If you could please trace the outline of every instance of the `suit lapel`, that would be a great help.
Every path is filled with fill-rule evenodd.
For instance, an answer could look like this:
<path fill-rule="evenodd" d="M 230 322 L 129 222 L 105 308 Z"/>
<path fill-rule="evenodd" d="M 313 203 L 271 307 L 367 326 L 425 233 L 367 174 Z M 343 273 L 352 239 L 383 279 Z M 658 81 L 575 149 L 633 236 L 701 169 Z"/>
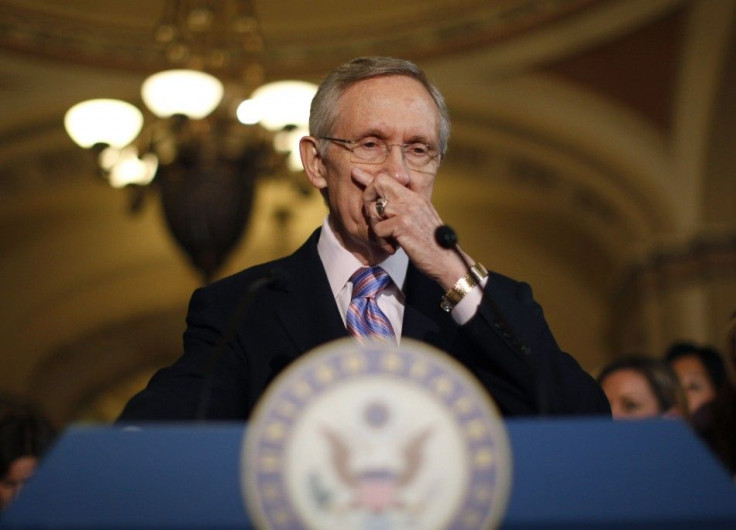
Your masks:
<path fill-rule="evenodd" d="M 457 327 L 451 317 L 438 306 L 442 295 L 442 290 L 439 285 L 422 274 L 410 263 L 404 288 L 406 302 L 404 315 L 402 336 L 416 339 L 446 350 L 450 340 L 454 335 Z"/>
<path fill-rule="evenodd" d="M 328 280 L 317 251 L 318 229 L 312 235 L 307 242 L 292 255 L 284 259 L 281 264 L 286 274 L 286 278 L 275 306 L 277 316 L 286 334 L 291 338 L 296 348 L 295 356 L 302 352 L 306 352 L 320 345 L 335 339 L 348 336 L 330 288 Z"/>
<path fill-rule="evenodd" d="M 333 340 L 348 336 L 330 288 L 328 280 L 317 251 L 319 228 L 294 254 L 282 260 L 277 266 L 285 271 L 285 280 L 274 294 L 274 308 L 280 324 L 295 346 L 294 357 Z M 457 329 L 450 315 L 440 309 L 439 303 L 442 293 L 440 286 L 422 274 L 410 262 L 404 287 L 406 301 L 401 336 L 418 340 L 446 350 Z"/>

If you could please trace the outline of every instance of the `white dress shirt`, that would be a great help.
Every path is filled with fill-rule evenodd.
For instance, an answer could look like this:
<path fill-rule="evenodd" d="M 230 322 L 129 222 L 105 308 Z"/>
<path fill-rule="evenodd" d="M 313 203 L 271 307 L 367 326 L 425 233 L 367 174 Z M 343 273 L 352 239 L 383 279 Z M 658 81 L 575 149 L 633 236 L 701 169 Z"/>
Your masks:
<path fill-rule="evenodd" d="M 327 218 L 324 219 L 318 243 L 318 253 L 325 269 L 332 293 L 335 298 L 341 317 L 345 324 L 347 311 L 352 297 L 352 284 L 349 280 L 355 271 L 365 266 L 340 244 L 330 226 Z M 377 265 L 384 269 L 393 281 L 380 292 L 376 300 L 379 306 L 391 323 L 397 338 L 401 337 L 405 298 L 403 291 L 409 260 L 403 249 L 399 248 L 396 252 Z M 461 325 L 468 321 L 475 313 L 482 298 L 482 289 L 487 279 L 473 289 L 453 308 L 451 315 L 456 322 Z M 438 298 L 437 305 L 441 304 Z"/>

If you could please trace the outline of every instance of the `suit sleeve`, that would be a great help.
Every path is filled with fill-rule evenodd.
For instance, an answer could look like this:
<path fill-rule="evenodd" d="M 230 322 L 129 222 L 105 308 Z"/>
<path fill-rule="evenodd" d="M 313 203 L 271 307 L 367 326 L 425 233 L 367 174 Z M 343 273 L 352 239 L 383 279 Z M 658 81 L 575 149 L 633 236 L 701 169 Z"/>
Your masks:
<path fill-rule="evenodd" d="M 498 274 L 492 274 L 487 282 L 481 303 L 475 316 L 460 329 L 463 337 L 472 343 L 471 349 L 481 357 L 472 361 L 480 378 L 490 390 L 502 411 L 508 415 L 610 415 L 610 405 L 596 381 L 584 371 L 572 356 L 560 350 L 545 320 L 541 306 L 534 299 L 529 284 L 517 282 Z"/>
<path fill-rule="evenodd" d="M 228 306 L 213 289 L 203 288 L 195 291 L 191 298 L 187 315 L 187 328 L 184 334 L 184 353 L 171 365 L 157 371 L 145 388 L 128 402 L 118 420 L 125 423 L 145 421 L 190 420 L 195 418 L 202 399 L 206 400 L 206 417 L 219 419 L 244 417 L 245 411 L 237 409 L 243 401 L 238 384 L 238 373 L 245 369 L 237 362 L 233 362 L 234 354 L 230 344 L 225 344 Z M 209 396 L 203 395 L 202 388 L 207 377 L 212 387 Z M 227 404 L 225 409 L 220 408 L 223 404 Z"/>

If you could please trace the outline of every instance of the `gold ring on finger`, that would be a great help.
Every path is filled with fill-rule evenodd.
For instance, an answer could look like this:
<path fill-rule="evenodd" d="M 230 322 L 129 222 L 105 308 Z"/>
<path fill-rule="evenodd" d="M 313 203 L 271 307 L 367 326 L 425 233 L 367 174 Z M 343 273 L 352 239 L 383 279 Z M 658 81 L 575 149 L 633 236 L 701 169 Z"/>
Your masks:
<path fill-rule="evenodd" d="M 385 208 L 388 202 L 384 197 L 379 197 L 376 201 L 376 210 L 379 216 L 379 217 L 384 218 Z"/>

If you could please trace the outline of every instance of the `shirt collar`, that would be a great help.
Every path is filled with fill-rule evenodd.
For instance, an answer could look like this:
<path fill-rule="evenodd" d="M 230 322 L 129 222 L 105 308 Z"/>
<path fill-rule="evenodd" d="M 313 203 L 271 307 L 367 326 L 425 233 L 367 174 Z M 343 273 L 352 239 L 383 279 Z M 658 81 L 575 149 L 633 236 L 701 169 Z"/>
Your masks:
<path fill-rule="evenodd" d="M 336 297 L 356 270 L 364 266 L 361 262 L 339 243 L 326 217 L 323 222 L 318 244 L 318 252 L 326 272 L 333 295 Z M 399 248 L 396 252 L 377 265 L 383 268 L 389 275 L 399 290 L 403 289 L 404 282 L 406 277 L 409 259 L 403 249 Z"/>

